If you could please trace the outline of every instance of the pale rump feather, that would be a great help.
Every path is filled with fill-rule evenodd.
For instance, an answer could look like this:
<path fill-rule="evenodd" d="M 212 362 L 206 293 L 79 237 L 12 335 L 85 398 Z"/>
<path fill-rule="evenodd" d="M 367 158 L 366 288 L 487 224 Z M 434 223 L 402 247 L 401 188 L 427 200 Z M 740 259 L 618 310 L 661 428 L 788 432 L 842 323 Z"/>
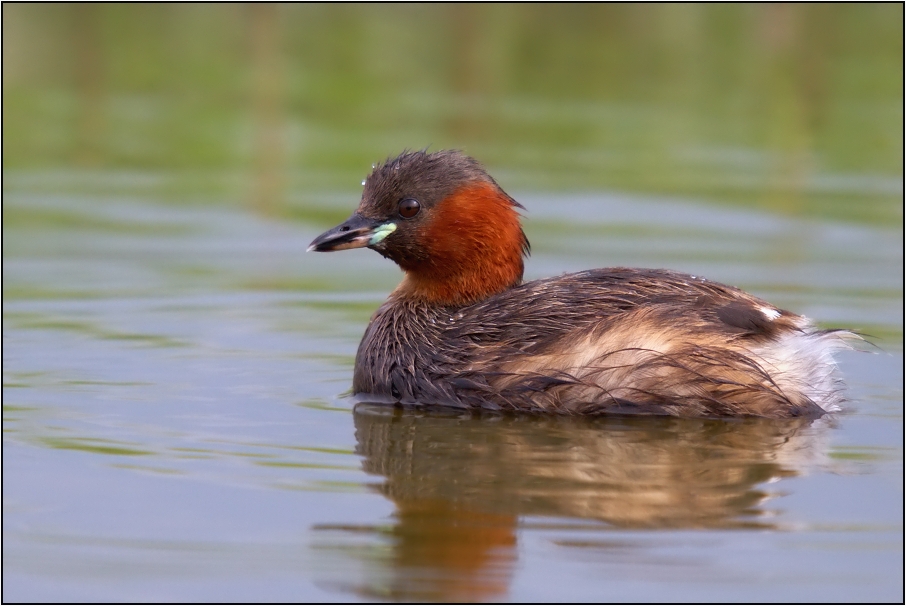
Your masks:
<path fill-rule="evenodd" d="M 817 404 L 826 412 L 839 412 L 842 399 L 843 386 L 833 354 L 843 350 L 853 349 L 856 342 L 863 340 L 859 336 L 847 331 L 821 331 L 809 326 L 800 332 L 783 333 L 776 341 L 755 349 L 752 353 L 781 389 L 786 393 L 800 393 Z"/>

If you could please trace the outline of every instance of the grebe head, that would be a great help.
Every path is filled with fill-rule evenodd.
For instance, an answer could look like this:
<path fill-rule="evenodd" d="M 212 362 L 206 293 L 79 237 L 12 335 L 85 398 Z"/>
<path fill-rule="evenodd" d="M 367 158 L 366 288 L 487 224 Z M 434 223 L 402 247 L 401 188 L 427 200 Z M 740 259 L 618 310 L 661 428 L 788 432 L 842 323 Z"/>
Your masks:
<path fill-rule="evenodd" d="M 367 247 L 396 262 L 407 275 L 394 294 L 400 297 L 422 300 L 433 304 L 459 306 L 476 302 L 520 283 L 523 275 L 523 256 L 529 253 L 529 244 L 521 228 L 517 208 L 523 208 L 505 193 L 477 161 L 457 151 L 441 151 L 433 153 L 406 152 L 377 166 L 367 178 L 359 207 L 348 220 L 316 238 L 308 249 L 322 252 Z"/>

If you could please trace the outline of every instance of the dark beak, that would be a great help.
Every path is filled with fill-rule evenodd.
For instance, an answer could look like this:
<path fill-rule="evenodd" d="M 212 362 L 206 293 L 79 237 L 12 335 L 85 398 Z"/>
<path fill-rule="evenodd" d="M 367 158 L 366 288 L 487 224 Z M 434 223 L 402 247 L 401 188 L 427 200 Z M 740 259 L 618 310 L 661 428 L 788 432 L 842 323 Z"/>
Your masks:
<path fill-rule="evenodd" d="M 316 238 L 308 247 L 307 251 L 326 252 L 364 247 L 375 244 L 391 233 L 395 228 L 394 224 L 367 218 L 358 214 L 354 214 L 343 223 L 327 231 Z"/>

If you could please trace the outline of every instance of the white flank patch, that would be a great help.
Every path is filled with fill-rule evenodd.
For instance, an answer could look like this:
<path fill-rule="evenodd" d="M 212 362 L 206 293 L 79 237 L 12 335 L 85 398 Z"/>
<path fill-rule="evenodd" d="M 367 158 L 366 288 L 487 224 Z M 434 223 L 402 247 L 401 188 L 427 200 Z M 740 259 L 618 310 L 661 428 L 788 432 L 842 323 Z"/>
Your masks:
<path fill-rule="evenodd" d="M 767 319 L 772 321 L 775 320 L 781 316 L 781 314 L 778 310 L 766 307 L 761 307 L 760 310 L 765 316 Z"/>

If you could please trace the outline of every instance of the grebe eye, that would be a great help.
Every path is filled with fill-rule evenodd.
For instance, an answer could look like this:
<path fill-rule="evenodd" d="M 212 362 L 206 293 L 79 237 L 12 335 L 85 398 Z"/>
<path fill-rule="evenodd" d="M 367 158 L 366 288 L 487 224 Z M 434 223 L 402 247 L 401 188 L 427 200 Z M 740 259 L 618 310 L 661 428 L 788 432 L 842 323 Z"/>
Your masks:
<path fill-rule="evenodd" d="M 417 200 L 410 198 L 406 198 L 399 202 L 398 212 L 401 217 L 406 218 L 412 218 L 418 214 L 420 210 L 420 204 Z"/>

